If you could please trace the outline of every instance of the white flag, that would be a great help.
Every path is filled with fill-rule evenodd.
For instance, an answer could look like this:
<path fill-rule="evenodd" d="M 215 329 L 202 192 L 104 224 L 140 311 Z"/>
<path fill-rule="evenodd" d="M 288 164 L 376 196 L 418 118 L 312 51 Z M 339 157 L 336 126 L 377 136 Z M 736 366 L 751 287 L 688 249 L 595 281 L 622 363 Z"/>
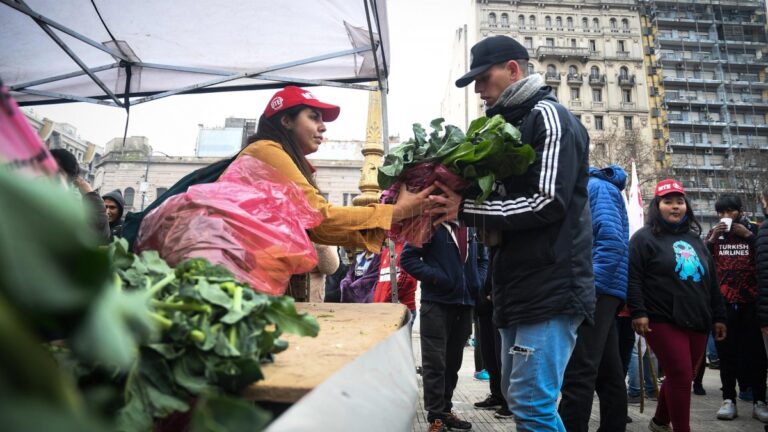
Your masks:
<path fill-rule="evenodd" d="M 629 186 L 629 204 L 627 207 L 627 214 L 629 218 L 629 236 L 631 237 L 638 230 L 643 227 L 644 223 L 643 210 L 643 198 L 640 192 L 640 183 L 637 179 L 637 170 L 635 167 L 635 161 L 632 161 L 632 182 Z"/>
<path fill-rule="evenodd" d="M 643 204 L 635 163 L 633 160 L 631 163 L 631 182 L 629 190 L 628 206 L 627 207 L 629 223 L 629 233 L 630 237 L 644 225 L 644 217 Z"/>

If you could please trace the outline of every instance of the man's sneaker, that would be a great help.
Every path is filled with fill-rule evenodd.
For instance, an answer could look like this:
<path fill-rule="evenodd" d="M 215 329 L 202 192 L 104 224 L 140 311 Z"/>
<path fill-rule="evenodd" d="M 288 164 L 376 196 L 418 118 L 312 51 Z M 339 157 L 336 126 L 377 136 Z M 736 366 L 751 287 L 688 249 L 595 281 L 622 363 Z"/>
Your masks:
<path fill-rule="evenodd" d="M 694 383 L 693 386 L 693 394 L 701 396 L 706 395 L 706 391 L 701 383 Z"/>
<path fill-rule="evenodd" d="M 440 419 L 435 419 L 434 421 L 430 422 L 428 427 L 427 432 L 445 432 L 446 430 L 445 426 L 442 420 Z"/>
<path fill-rule="evenodd" d="M 751 388 L 747 388 L 744 390 L 739 392 L 738 396 L 738 400 L 739 399 L 743 401 L 753 401 L 753 395 L 752 390 Z"/>
<path fill-rule="evenodd" d="M 655 421 L 656 420 L 652 418 L 649 423 L 648 428 L 650 431 L 655 432 L 672 432 L 672 428 L 668 425 L 660 424 Z"/>
<path fill-rule="evenodd" d="M 480 381 L 488 381 L 490 378 L 489 374 L 484 368 L 483 370 L 475 372 L 474 375 L 474 379 Z"/>
<path fill-rule="evenodd" d="M 729 399 L 725 399 L 722 405 L 717 413 L 717 418 L 723 420 L 732 420 L 737 417 L 737 410 L 736 405 L 733 400 Z"/>
<path fill-rule="evenodd" d="M 512 413 L 506 406 L 502 406 L 502 407 L 495 411 L 494 416 L 497 418 L 505 419 L 514 417 Z"/>
<path fill-rule="evenodd" d="M 495 409 L 501 407 L 505 404 L 503 399 L 501 399 L 492 395 L 488 395 L 488 397 L 482 401 L 474 403 L 474 407 L 482 409 Z"/>
<path fill-rule="evenodd" d="M 472 427 L 471 423 L 468 422 L 461 419 L 453 412 L 449 413 L 443 421 L 447 429 L 450 430 L 454 429 L 461 430 L 470 430 Z"/>
<path fill-rule="evenodd" d="M 639 405 L 640 403 L 641 396 L 640 395 L 632 396 L 628 395 L 628 404 L 633 405 Z M 656 395 L 654 394 L 646 394 L 645 396 L 645 400 L 648 401 L 656 401 L 657 399 Z"/>
<path fill-rule="evenodd" d="M 708 367 L 711 369 L 720 369 L 720 360 L 718 359 L 714 359 L 709 362 Z"/>
<path fill-rule="evenodd" d="M 765 402 L 759 401 L 753 405 L 753 412 L 752 417 L 757 419 L 762 422 L 768 423 L 768 407 Z"/>
<path fill-rule="evenodd" d="M 628 415 L 626 417 L 625 423 L 627 423 L 628 424 L 633 422 L 632 418 Z"/>

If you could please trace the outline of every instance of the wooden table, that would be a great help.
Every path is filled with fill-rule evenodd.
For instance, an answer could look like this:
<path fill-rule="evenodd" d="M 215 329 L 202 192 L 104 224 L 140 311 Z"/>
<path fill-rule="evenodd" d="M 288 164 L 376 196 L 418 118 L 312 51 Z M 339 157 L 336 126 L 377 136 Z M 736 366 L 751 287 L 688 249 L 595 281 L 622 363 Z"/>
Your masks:
<path fill-rule="evenodd" d="M 315 338 L 284 334 L 282 338 L 289 342 L 289 349 L 276 355 L 274 363 L 264 365 L 262 369 L 265 379 L 249 387 L 244 393 L 244 397 L 248 400 L 293 403 L 297 401 L 347 364 L 391 335 L 408 322 L 409 312 L 406 307 L 400 304 L 381 303 L 357 304 L 316 303 L 297 303 L 297 311 L 309 313 L 317 318 L 320 328 L 319 335 Z"/>

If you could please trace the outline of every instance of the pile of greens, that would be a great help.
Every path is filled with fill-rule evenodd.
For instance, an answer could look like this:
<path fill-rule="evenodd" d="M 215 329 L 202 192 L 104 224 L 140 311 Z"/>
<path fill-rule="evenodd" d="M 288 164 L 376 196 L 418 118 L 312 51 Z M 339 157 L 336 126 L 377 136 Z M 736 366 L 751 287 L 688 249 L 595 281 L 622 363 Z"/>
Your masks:
<path fill-rule="evenodd" d="M 476 201 L 482 201 L 489 195 L 495 181 L 513 175 L 522 175 L 535 160 L 535 152 L 530 145 L 522 143 L 519 130 L 505 121 L 501 115 L 490 117 L 481 117 L 471 123 L 465 135 L 460 129 L 452 125 L 443 126 L 444 119 L 440 118 L 434 120 L 429 124 L 433 130 L 428 136 L 422 126 L 418 123 L 413 125 L 414 137 L 394 149 L 386 156 L 378 174 L 379 187 L 387 189 L 397 182 L 399 176 L 405 171 L 421 163 L 430 162 L 442 163 L 452 172 L 478 186 L 481 192 Z"/>
<path fill-rule="evenodd" d="M 237 282 L 228 271 L 199 259 L 189 260 L 172 269 L 153 251 L 134 256 L 127 251 L 127 242 L 119 241 L 106 248 L 97 248 L 98 240 L 90 228 L 91 221 L 81 203 L 52 182 L 20 178 L 0 168 L 0 260 L 6 270 L 0 273 L 0 343 L 7 347 L 0 359 L 0 413 L 5 431 L 41 430 L 74 431 L 146 431 L 185 412 L 184 424 L 194 431 L 224 431 L 259 430 L 269 421 L 269 414 L 238 397 L 243 388 L 262 378 L 261 363 L 287 347 L 279 338 L 283 332 L 314 336 L 319 332 L 315 318 L 297 313 L 292 298 L 259 295 L 248 286 Z M 175 424 L 164 430 L 180 430 Z"/>

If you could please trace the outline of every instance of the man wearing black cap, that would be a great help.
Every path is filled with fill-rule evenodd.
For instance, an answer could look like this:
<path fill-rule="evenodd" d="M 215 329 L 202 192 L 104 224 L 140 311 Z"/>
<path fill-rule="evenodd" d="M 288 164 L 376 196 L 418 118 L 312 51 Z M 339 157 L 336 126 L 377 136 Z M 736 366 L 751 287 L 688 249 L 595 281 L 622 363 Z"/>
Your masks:
<path fill-rule="evenodd" d="M 474 90 L 486 102 L 486 116 L 499 114 L 521 131 L 523 142 L 532 145 L 536 152 L 536 160 L 523 175 L 505 178 L 494 185 L 494 193 L 485 201 L 477 204 L 472 196 L 462 197 L 439 184 L 446 194 L 430 198 L 439 205 L 430 212 L 439 216 L 436 223 L 459 217 L 466 225 L 497 233 L 498 240 L 493 257 L 493 290 L 494 318 L 502 337 L 502 386 L 519 432 L 565 431 L 556 405 L 566 366 L 575 344 L 577 329 L 583 321 L 593 319 L 595 298 L 591 251 L 592 245 L 591 217 L 587 193 L 589 137 L 584 127 L 566 108 L 559 104 L 539 74 L 527 75 L 529 57 L 526 49 L 514 39 L 504 36 L 495 36 L 483 40 L 472 47 L 471 71 L 455 82 L 459 88 L 475 82 Z"/>

